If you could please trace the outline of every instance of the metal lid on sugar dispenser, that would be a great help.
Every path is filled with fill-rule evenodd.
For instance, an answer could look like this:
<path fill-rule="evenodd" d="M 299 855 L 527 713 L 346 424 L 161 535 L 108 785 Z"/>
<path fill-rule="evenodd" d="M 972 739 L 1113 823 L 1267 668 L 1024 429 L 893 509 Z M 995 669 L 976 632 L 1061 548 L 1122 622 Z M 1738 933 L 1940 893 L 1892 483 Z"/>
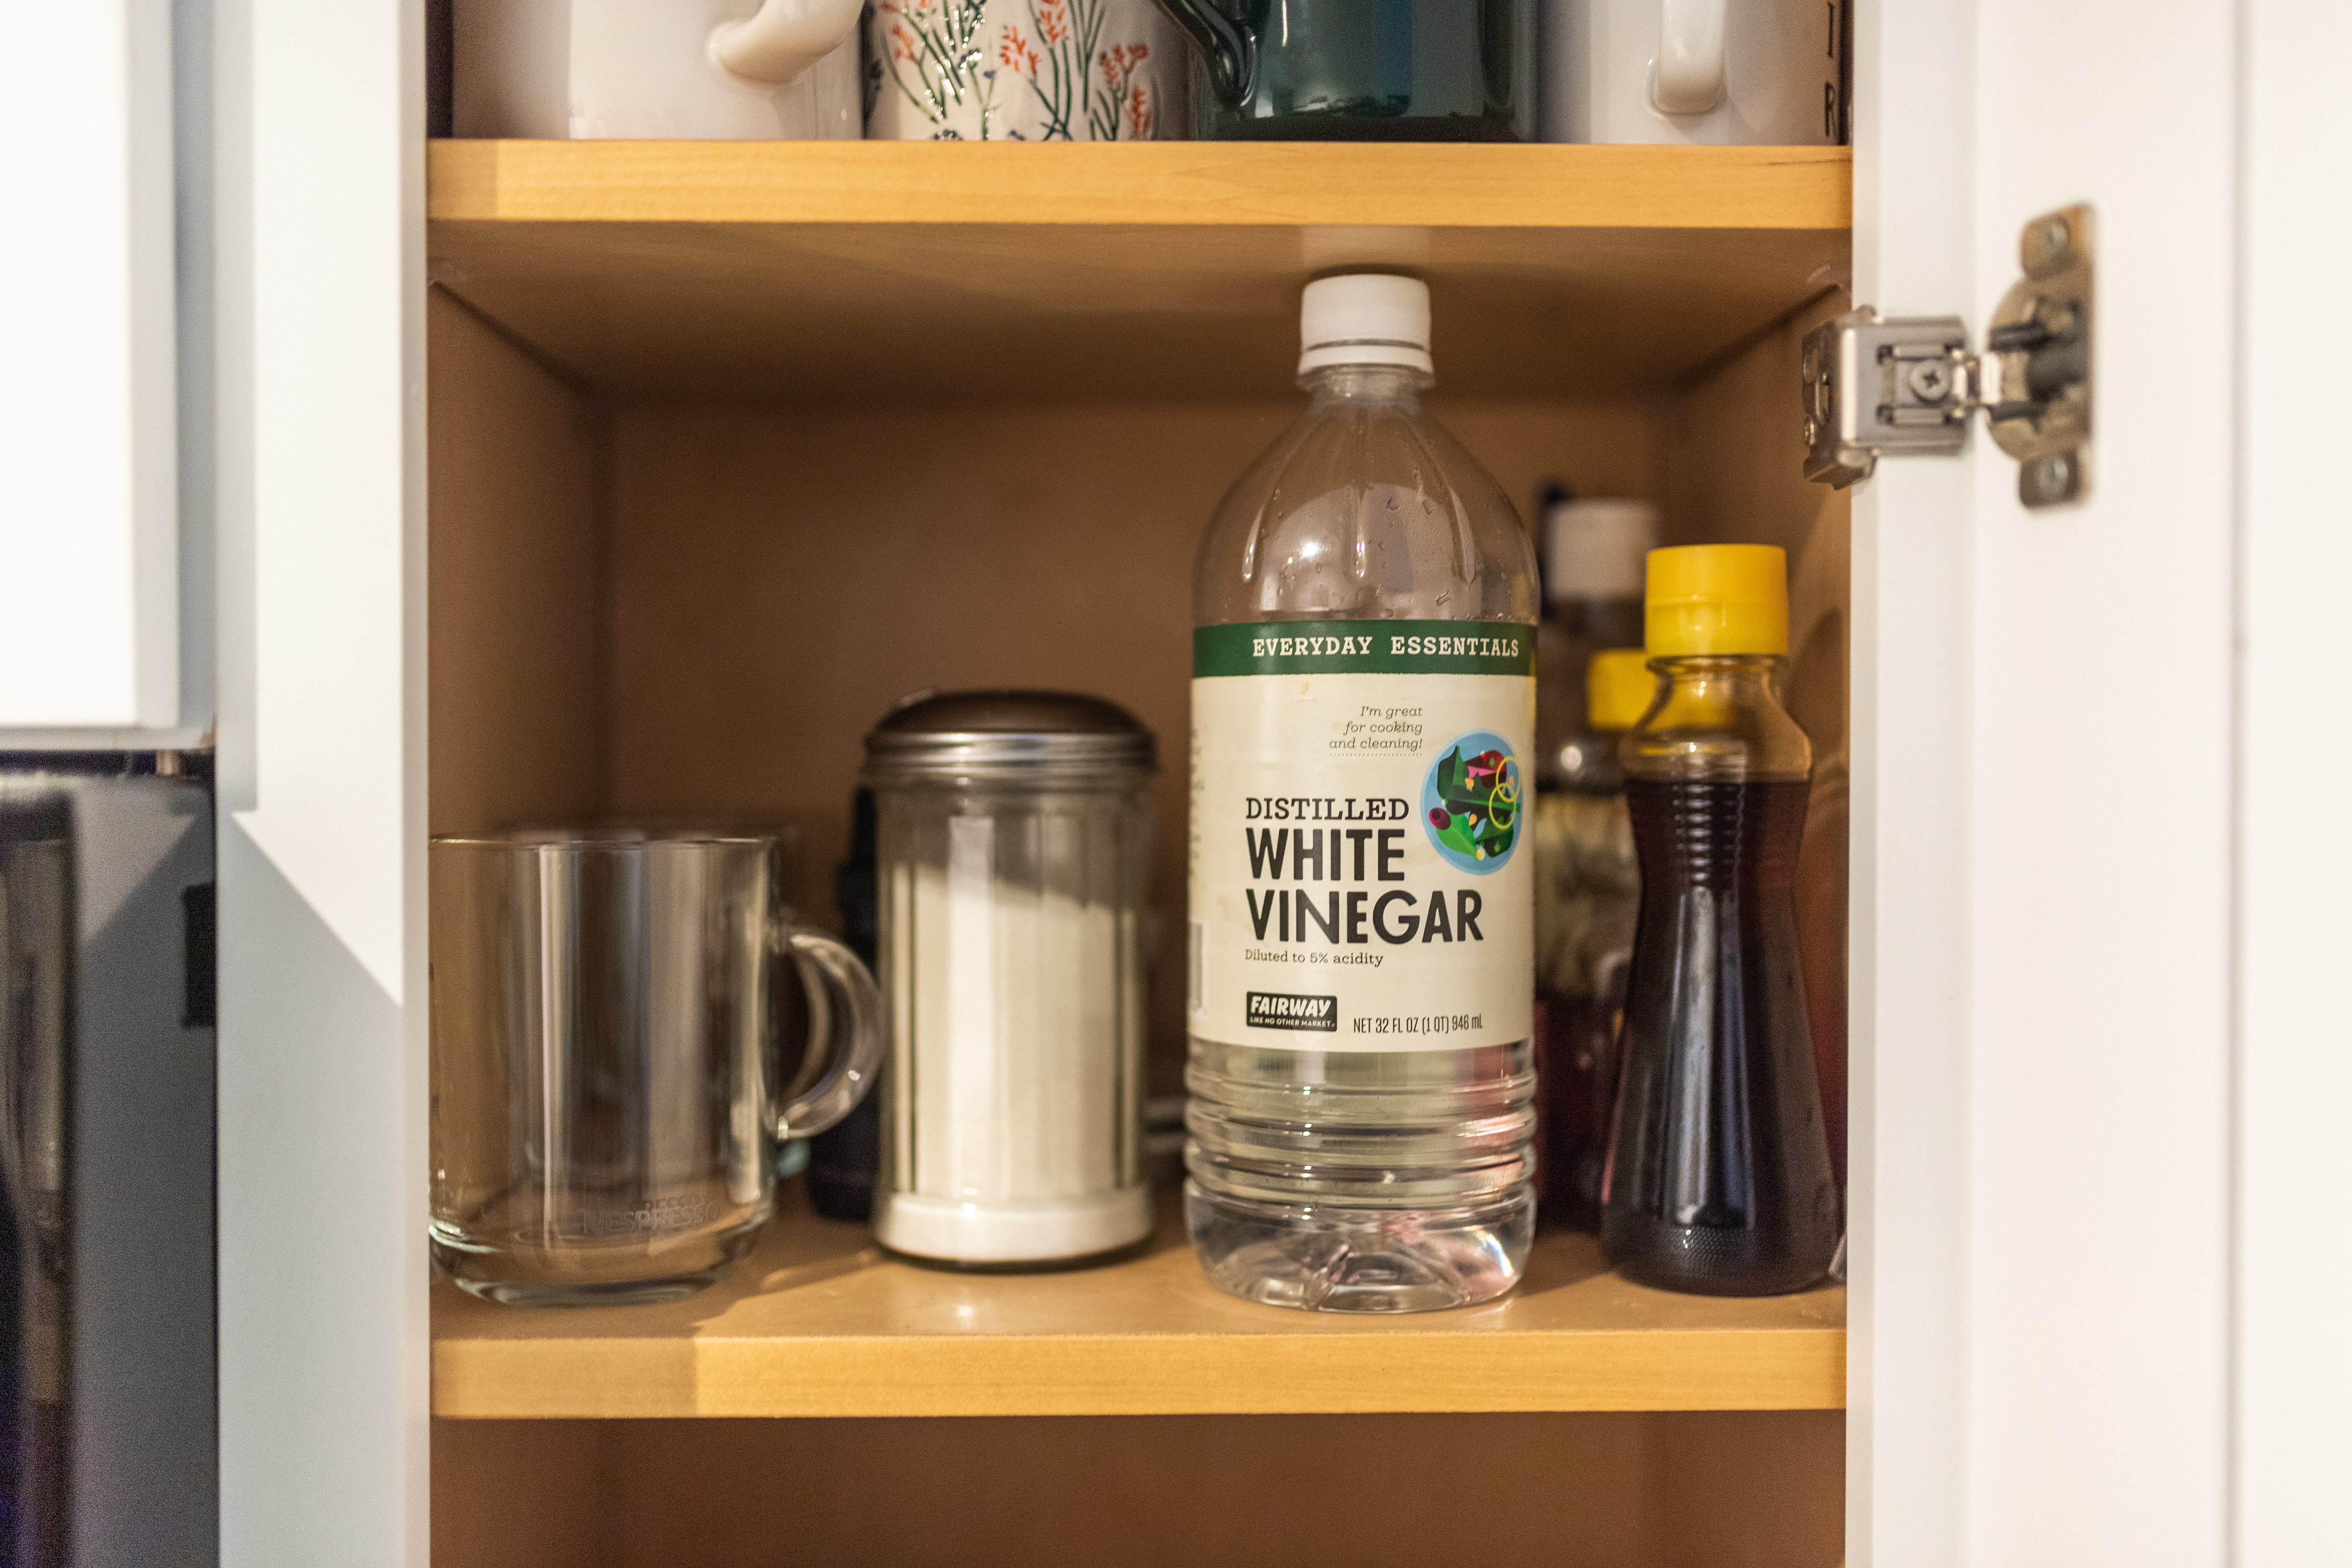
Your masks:
<path fill-rule="evenodd" d="M 866 782 L 879 784 L 989 778 L 1048 783 L 1143 777 L 1155 764 L 1154 737 L 1125 709 L 1100 698 L 1071 693 L 1017 690 L 920 692 L 899 702 L 866 736 Z"/>

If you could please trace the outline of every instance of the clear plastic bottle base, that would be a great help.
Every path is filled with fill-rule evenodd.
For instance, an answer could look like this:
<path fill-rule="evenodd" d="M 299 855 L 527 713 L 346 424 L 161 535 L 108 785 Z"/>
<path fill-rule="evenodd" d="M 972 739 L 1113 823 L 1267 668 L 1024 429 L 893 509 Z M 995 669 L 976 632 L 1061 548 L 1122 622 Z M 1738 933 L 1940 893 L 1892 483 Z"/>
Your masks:
<path fill-rule="evenodd" d="M 1193 1180 L 1184 1189 L 1188 1227 L 1203 1271 L 1218 1289 L 1261 1304 L 1305 1310 L 1389 1313 L 1429 1311 L 1477 1304 L 1503 1295 L 1519 1280 L 1534 1237 L 1535 1205 L 1531 1188 L 1500 1204 L 1456 1210 L 1350 1208 L 1279 1205 L 1211 1195 Z"/>

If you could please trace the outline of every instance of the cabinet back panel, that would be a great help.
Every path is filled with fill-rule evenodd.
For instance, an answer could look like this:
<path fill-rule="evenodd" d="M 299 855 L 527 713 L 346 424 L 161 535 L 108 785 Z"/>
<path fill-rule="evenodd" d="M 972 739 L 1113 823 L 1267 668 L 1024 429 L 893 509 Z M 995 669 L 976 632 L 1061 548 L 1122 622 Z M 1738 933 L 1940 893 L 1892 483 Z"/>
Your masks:
<path fill-rule="evenodd" d="M 1842 1559 L 1843 1415 L 1807 1412 L 1530 1415 L 451 1422 L 435 1424 L 435 1568 L 771 1568 L 818 1563 L 832 1568 L 1061 1568 L 1066 1565 L 1173 1568 L 1310 1560 L 1404 1568 L 1469 1559 L 1559 1568 L 1832 1568 Z"/>
<path fill-rule="evenodd" d="M 1031 686 L 1090 690 L 1126 704 L 1160 741 L 1152 904 L 1159 912 L 1152 1013 L 1159 1089 L 1173 1091 L 1181 1037 L 1180 996 L 1191 576 L 1197 537 L 1226 487 L 1297 413 L 1296 405 L 807 412 L 655 408 L 625 411 L 616 418 L 611 581 L 613 698 L 608 804 L 618 813 L 791 820 L 805 828 L 798 905 L 829 919 L 829 868 L 841 856 L 864 732 L 901 696 L 930 687 Z M 1655 494 L 1654 417 L 1644 405 L 1474 404 L 1440 412 L 1527 510 L 1542 479 L 1561 476 L 1590 493 Z"/>
<path fill-rule="evenodd" d="M 624 1568 L 626 1560 L 619 1531 L 618 1433 L 608 1424 L 591 1422 L 478 1422 L 435 1420 L 431 1425 L 431 1568 Z"/>

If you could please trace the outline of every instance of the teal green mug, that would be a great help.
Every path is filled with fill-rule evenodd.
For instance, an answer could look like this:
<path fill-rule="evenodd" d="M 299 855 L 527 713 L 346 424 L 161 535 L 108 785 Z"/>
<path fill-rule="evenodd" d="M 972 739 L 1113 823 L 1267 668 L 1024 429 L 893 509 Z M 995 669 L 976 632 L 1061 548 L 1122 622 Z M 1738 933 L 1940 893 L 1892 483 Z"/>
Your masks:
<path fill-rule="evenodd" d="M 1158 0 L 1200 50 L 1205 68 L 1193 73 L 1193 134 L 1218 139 L 1510 142 L 1535 140 L 1535 0 Z"/>

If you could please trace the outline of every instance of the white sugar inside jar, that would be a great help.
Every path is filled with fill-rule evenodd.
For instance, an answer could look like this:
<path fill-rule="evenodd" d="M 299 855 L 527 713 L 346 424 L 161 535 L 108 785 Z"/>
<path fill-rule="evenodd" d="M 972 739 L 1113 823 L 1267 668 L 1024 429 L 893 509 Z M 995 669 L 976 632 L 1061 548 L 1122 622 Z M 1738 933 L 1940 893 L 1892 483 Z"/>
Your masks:
<path fill-rule="evenodd" d="M 900 705 L 867 739 L 866 781 L 876 788 L 880 870 L 880 977 L 889 1003 L 891 1037 L 876 1228 L 886 1247 L 921 1259 L 982 1268 L 1062 1265 L 1126 1249 L 1150 1237 L 1153 1217 L 1143 1163 L 1142 903 L 1146 880 L 1152 737 L 1124 710 L 1097 699 L 1030 691 L 932 695 Z"/>

